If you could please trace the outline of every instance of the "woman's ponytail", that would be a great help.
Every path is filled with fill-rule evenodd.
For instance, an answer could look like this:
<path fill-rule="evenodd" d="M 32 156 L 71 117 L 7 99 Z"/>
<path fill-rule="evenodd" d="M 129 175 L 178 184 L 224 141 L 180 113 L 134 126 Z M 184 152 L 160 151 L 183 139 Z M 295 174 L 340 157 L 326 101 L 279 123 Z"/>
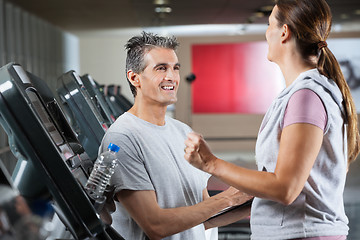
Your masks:
<path fill-rule="evenodd" d="M 321 73 L 329 78 L 334 80 L 338 86 L 343 96 L 343 104 L 345 109 L 346 115 L 346 120 L 348 124 L 347 131 L 348 155 L 348 165 L 355 160 L 360 150 L 360 140 L 358 126 L 358 121 L 356 109 L 350 91 L 350 89 L 342 73 L 340 66 L 338 62 L 333 54 L 328 47 L 319 43 L 319 46 L 318 44 L 320 53 L 318 61 L 317 67 L 320 72 Z"/>

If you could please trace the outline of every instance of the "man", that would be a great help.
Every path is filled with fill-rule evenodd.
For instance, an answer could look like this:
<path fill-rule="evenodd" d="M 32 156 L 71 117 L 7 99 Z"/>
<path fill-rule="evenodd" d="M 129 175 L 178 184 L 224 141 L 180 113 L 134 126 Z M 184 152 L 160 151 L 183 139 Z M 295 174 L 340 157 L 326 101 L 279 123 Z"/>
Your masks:
<path fill-rule="evenodd" d="M 178 45 L 175 38 L 167 38 L 143 32 L 141 36 L 132 37 L 126 45 L 127 52 L 126 71 L 131 90 L 135 98 L 134 105 L 130 110 L 119 117 L 110 127 L 106 133 L 100 148 L 100 152 L 104 151 L 110 142 L 120 146 L 118 154 L 118 165 L 111 181 L 115 189 L 115 196 L 117 209 L 113 215 L 113 226 L 126 240 L 151 239 L 205 239 L 205 228 L 213 227 L 235 221 L 249 215 L 249 209 L 225 221 L 219 218 L 211 221 L 205 221 L 210 217 L 224 208 L 242 203 L 251 198 L 235 189 L 230 189 L 212 197 L 207 194 L 206 187 L 209 176 L 191 166 L 184 158 L 184 143 L 187 133 L 192 131 L 190 127 L 165 115 L 167 106 L 177 101 L 177 92 L 180 81 L 180 65 L 175 51 Z"/>

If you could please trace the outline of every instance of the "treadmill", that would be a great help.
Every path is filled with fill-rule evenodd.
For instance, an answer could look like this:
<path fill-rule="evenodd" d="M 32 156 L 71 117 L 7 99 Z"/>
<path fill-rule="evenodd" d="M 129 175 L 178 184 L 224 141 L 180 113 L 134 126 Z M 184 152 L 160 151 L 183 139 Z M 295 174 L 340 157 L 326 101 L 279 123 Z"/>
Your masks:
<path fill-rule="evenodd" d="M 92 76 L 88 74 L 84 74 L 86 75 L 81 76 L 81 80 L 93 103 L 97 108 L 106 122 L 109 126 L 115 121 L 115 118 L 108 104 L 105 99 L 104 95 L 99 90 L 98 86 Z"/>
<path fill-rule="evenodd" d="M 69 137 L 65 137 L 43 99 L 26 71 L 19 65 L 15 63 L 10 63 L 0 68 L 0 122 L 8 136 L 10 149 L 17 158 L 18 163 L 12 177 L 15 186 L 26 199 L 47 198 L 52 202 L 56 213 L 72 235 L 74 239 L 88 239 L 111 240 L 124 239 L 113 228 L 102 221 L 94 207 L 94 203 L 83 188 L 89 176 L 81 164 L 73 165 L 73 163 L 81 160 L 73 160 L 80 157 L 75 151 L 81 151 L 70 144 Z"/>
<path fill-rule="evenodd" d="M 47 222 L 46 218 L 34 213 L 31 209 L 26 200 L 20 195 L 18 190 L 14 186 L 8 171 L 0 160 L 0 239 L 5 240 L 18 240 L 22 239 L 37 240 L 45 240 L 49 235 L 49 231 L 44 227 Z"/>
<path fill-rule="evenodd" d="M 46 82 L 30 72 L 26 72 L 31 82 L 44 102 L 49 113 L 52 117 L 56 126 L 62 134 L 69 146 L 73 152 L 78 157 L 74 158 L 70 158 L 67 163 L 70 166 L 74 168 L 78 167 L 80 165 L 89 176 L 93 166 L 93 160 L 88 155 L 77 137 L 77 134 L 67 120 L 65 114 L 60 105 L 57 101 L 53 93 L 46 83 Z"/>
<path fill-rule="evenodd" d="M 113 97 L 114 99 L 113 101 L 118 105 L 125 111 L 127 111 L 131 108 L 133 104 L 124 96 L 121 93 L 121 86 L 112 84 L 107 86 L 107 94 L 110 98 Z"/>
<path fill-rule="evenodd" d="M 72 70 L 60 76 L 57 82 L 57 91 L 65 113 L 69 119 L 70 123 L 77 134 L 80 141 L 85 150 L 91 159 L 95 161 L 98 154 L 98 150 L 105 132 L 109 126 L 104 119 L 92 101 L 90 96 L 86 90 L 84 85 L 79 75 L 74 71 Z"/>
<path fill-rule="evenodd" d="M 103 93 L 105 100 L 109 106 L 110 109 L 115 117 L 116 118 L 123 114 L 125 111 L 125 109 L 119 105 L 118 104 L 115 100 L 115 97 L 110 95 L 108 95 L 107 90 L 108 89 L 106 85 L 102 84 L 103 85 L 99 85 L 99 89 L 101 93 Z"/>

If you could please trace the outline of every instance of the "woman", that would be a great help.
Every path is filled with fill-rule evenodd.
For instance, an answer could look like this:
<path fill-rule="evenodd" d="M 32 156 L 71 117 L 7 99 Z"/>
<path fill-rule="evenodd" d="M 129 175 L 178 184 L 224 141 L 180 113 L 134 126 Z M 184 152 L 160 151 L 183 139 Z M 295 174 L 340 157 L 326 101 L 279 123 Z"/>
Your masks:
<path fill-rule="evenodd" d="M 215 157 L 211 152 L 202 137 L 196 133 L 189 134 L 186 141 L 185 158 L 192 164 L 200 169 L 216 176 L 225 182 L 255 197 L 251 212 L 251 222 L 252 239 L 346 239 L 348 232 L 348 220 L 345 214 L 343 200 L 343 193 L 348 165 L 355 159 L 359 151 L 359 137 L 357 125 L 357 116 L 351 95 L 338 63 L 325 42 L 331 29 L 331 16 L 330 9 L 325 0 L 278 0 L 269 18 L 269 26 L 266 32 L 266 38 L 269 46 L 268 59 L 279 65 L 286 81 L 286 87 L 272 104 L 265 116 L 259 131 L 256 147 L 256 159 L 259 171 L 250 170 L 236 166 Z"/>

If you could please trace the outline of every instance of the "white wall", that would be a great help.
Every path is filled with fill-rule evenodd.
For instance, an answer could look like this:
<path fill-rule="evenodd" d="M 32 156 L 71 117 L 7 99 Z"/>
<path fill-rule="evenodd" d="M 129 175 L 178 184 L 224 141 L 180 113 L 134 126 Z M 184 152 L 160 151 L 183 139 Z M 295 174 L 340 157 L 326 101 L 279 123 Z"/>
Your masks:
<path fill-rule="evenodd" d="M 114 84 L 122 86 L 122 92 L 129 100 L 133 101 L 133 97 L 126 79 L 125 68 L 126 53 L 124 49 L 124 46 L 131 35 L 127 36 L 102 36 L 93 35 L 89 36 L 85 36 L 79 37 L 80 45 L 80 75 L 87 74 L 91 75 L 99 84 Z"/>
<path fill-rule="evenodd" d="M 72 34 L 65 32 L 63 37 L 64 39 L 64 54 L 63 52 L 64 58 L 64 67 L 63 72 L 66 72 L 72 70 L 78 72 L 80 71 L 80 67 L 79 42 L 79 38 L 76 36 Z"/>

